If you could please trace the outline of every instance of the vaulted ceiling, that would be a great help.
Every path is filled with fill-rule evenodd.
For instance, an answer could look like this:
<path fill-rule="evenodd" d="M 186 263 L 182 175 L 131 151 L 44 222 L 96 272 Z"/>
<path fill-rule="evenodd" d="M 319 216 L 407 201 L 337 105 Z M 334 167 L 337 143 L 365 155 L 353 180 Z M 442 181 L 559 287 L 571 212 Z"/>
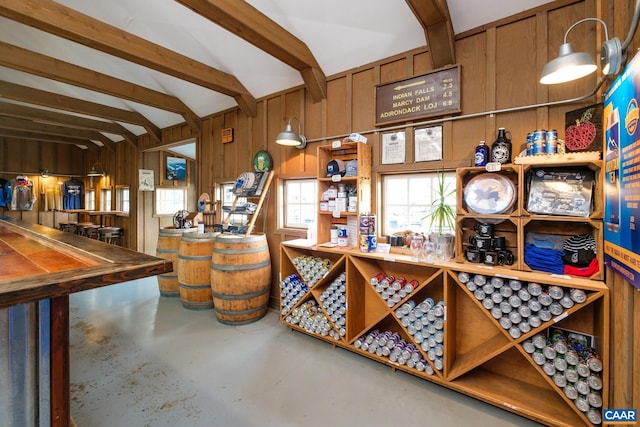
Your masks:
<path fill-rule="evenodd" d="M 256 99 L 303 83 L 315 102 L 325 98 L 327 76 L 422 46 L 429 45 L 434 69 L 455 62 L 454 38 L 456 34 L 548 2 L 540 0 L 111 0 L 1 0 L 0 5 L 0 137 L 37 140 L 46 143 L 74 144 L 89 149 L 121 143 L 136 145 L 138 136 L 146 132 L 156 139 L 160 139 L 160 129 L 185 122 L 195 131 L 199 129 L 201 118 L 237 106 L 250 117 L 256 114 Z"/>

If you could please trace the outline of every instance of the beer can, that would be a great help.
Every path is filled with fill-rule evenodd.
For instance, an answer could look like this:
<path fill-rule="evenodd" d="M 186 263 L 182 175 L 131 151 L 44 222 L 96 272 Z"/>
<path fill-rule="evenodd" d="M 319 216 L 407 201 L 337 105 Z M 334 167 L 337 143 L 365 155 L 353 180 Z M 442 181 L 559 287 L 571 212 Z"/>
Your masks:
<path fill-rule="evenodd" d="M 553 361 L 555 368 L 559 371 L 564 372 L 568 366 L 566 361 L 563 355 L 557 355 L 555 359 Z"/>
<path fill-rule="evenodd" d="M 591 352 L 588 357 L 587 359 L 587 363 L 591 371 L 596 372 L 601 372 L 603 369 L 603 365 L 599 355 L 594 352 Z"/>
<path fill-rule="evenodd" d="M 530 299 L 532 300 L 528 301 L 527 305 L 531 312 L 537 312 L 541 310 L 542 306 L 538 300 L 536 299 Z"/>
<path fill-rule="evenodd" d="M 548 307 L 553 301 L 553 300 L 550 295 L 546 292 L 541 292 L 539 296 L 538 294 L 538 300 L 542 306 Z"/>
<path fill-rule="evenodd" d="M 531 294 L 529 293 L 527 288 L 520 288 L 522 289 L 518 290 L 518 296 L 521 300 L 523 302 L 528 302 L 530 299 L 531 301 Z"/>
<path fill-rule="evenodd" d="M 529 339 L 522 342 L 522 346 L 525 351 L 530 354 L 534 353 L 536 348 L 531 339 Z"/>
<path fill-rule="evenodd" d="M 509 332 L 510 336 L 514 339 L 518 339 L 521 335 L 521 332 L 518 326 L 511 326 L 513 327 L 509 328 Z"/>
<path fill-rule="evenodd" d="M 503 296 L 497 291 L 495 291 L 492 295 L 491 293 L 491 298 L 494 304 L 500 304 L 503 300 Z"/>
<path fill-rule="evenodd" d="M 575 382 L 575 384 L 576 390 L 581 394 L 585 395 L 589 393 L 590 392 L 590 388 L 585 378 L 582 378 Z"/>
<path fill-rule="evenodd" d="M 513 324 L 517 324 L 521 322 L 522 320 L 522 316 L 517 312 L 519 311 L 514 310 L 509 313 L 509 319 Z"/>
<path fill-rule="evenodd" d="M 534 345 L 537 349 L 542 350 L 546 345 L 546 340 L 545 336 L 541 333 L 537 333 L 532 337 L 532 341 Z"/>
<path fill-rule="evenodd" d="M 603 385 L 602 379 L 601 378 L 598 374 L 593 373 L 588 376 L 587 381 L 591 389 L 594 390 L 598 391 L 602 389 Z"/>
<path fill-rule="evenodd" d="M 585 291 L 580 289 L 574 289 L 576 288 L 572 289 L 571 288 L 570 294 L 569 292 L 570 298 L 576 303 L 580 303 L 578 304 L 585 302 L 587 297 Z"/>
<path fill-rule="evenodd" d="M 504 283 L 504 281 L 502 278 L 494 276 L 490 280 L 491 285 L 493 285 L 496 289 L 501 287 Z"/>
<path fill-rule="evenodd" d="M 499 288 L 500 295 L 504 298 L 508 298 L 513 295 L 513 290 L 508 286 L 503 286 Z"/>
<path fill-rule="evenodd" d="M 469 274 L 466 272 L 459 272 L 457 277 L 460 282 L 464 284 L 468 283 L 470 279 Z"/>
<path fill-rule="evenodd" d="M 546 361 L 546 359 L 544 355 L 540 349 L 536 349 L 536 350 L 532 355 L 532 357 L 534 361 L 537 365 L 542 366 Z"/>
<path fill-rule="evenodd" d="M 578 397 L 578 393 L 573 384 L 569 383 L 564 387 L 564 389 L 563 390 L 565 394 L 570 400 L 574 400 Z"/>
<path fill-rule="evenodd" d="M 592 408 L 588 410 L 586 415 L 590 422 L 594 424 L 594 425 L 598 425 L 602 423 L 602 417 L 600 411 L 596 409 Z"/>
<path fill-rule="evenodd" d="M 473 279 L 474 282 L 479 286 L 484 286 L 486 283 L 486 276 L 480 274 L 476 274 Z"/>
<path fill-rule="evenodd" d="M 564 295 L 564 291 L 561 287 L 557 286 L 549 286 L 548 289 L 548 293 L 551 298 L 555 300 L 560 300 Z"/>
<path fill-rule="evenodd" d="M 558 136 L 557 130 L 548 130 L 546 134 L 545 151 L 546 154 L 557 154 Z"/>
<path fill-rule="evenodd" d="M 529 325 L 533 328 L 536 328 L 540 326 L 542 322 L 539 316 L 537 315 L 532 315 L 528 317 L 528 321 Z"/>
<path fill-rule="evenodd" d="M 602 397 L 600 393 L 598 392 L 593 392 L 593 391 L 588 394 L 587 395 L 587 399 L 589 403 L 590 406 L 596 408 L 601 408 L 602 406 Z"/>
<path fill-rule="evenodd" d="M 490 310 L 493 308 L 495 303 L 494 302 L 491 298 L 484 298 L 482 301 L 482 303 L 485 309 Z"/>
<path fill-rule="evenodd" d="M 565 377 L 562 373 L 558 372 L 556 372 L 553 376 L 553 380 L 556 386 L 560 387 L 558 388 L 563 388 L 567 385 L 567 381 Z"/>
<path fill-rule="evenodd" d="M 548 309 L 553 316 L 558 316 L 562 314 L 563 312 L 563 308 L 561 304 L 560 306 L 560 302 L 554 301 L 549 305 Z"/>
<path fill-rule="evenodd" d="M 531 328 L 531 326 L 529 322 L 525 320 L 522 320 L 518 325 L 519 330 L 524 334 L 530 332 Z"/>
<path fill-rule="evenodd" d="M 511 306 L 508 301 L 502 301 L 500 304 L 500 308 L 502 312 L 502 313 L 507 314 L 511 312 L 513 308 Z"/>
<path fill-rule="evenodd" d="M 541 285 L 537 283 L 532 282 L 527 285 L 527 289 L 530 295 L 536 297 L 538 297 L 542 292 L 542 287 Z"/>
<path fill-rule="evenodd" d="M 544 322 L 550 321 L 552 317 L 551 312 L 547 309 L 541 309 L 538 313 L 538 315 L 541 321 Z"/>
<path fill-rule="evenodd" d="M 522 300 L 516 295 L 512 295 L 508 300 L 509 303 L 512 308 L 517 308 L 521 306 L 522 304 Z"/>
<path fill-rule="evenodd" d="M 580 360 L 576 366 L 576 369 L 580 377 L 586 378 L 590 375 L 591 371 L 588 364 L 585 360 Z"/>
<path fill-rule="evenodd" d="M 586 395 L 580 394 L 579 395 L 574 401 L 574 402 L 576 406 L 581 412 L 585 412 L 586 413 L 590 408 Z"/>
<path fill-rule="evenodd" d="M 496 319 L 496 320 L 501 318 L 503 314 L 503 313 L 499 306 L 495 306 L 491 309 L 491 313 L 492 317 Z"/>
<path fill-rule="evenodd" d="M 478 285 L 472 280 L 471 280 L 466 283 L 466 285 L 467 289 L 471 292 L 474 292 L 477 288 L 478 290 Z"/>
<path fill-rule="evenodd" d="M 510 329 L 512 327 L 512 323 L 509 317 L 501 317 L 499 321 L 500 325 L 506 330 Z"/>
<path fill-rule="evenodd" d="M 522 286 L 522 284 L 519 280 L 511 279 L 508 284 L 511 289 L 516 292 L 520 290 Z"/>
<path fill-rule="evenodd" d="M 553 346 L 549 341 L 545 347 L 544 346 L 543 353 L 547 359 L 552 360 L 557 356 L 557 352 L 555 350 Z"/>
<path fill-rule="evenodd" d="M 483 285 L 482 290 L 488 295 L 492 294 L 495 290 L 494 286 L 490 283 L 485 283 L 487 284 Z"/>
<path fill-rule="evenodd" d="M 533 155 L 541 154 L 545 154 L 545 150 L 547 133 L 544 129 L 540 129 L 533 132 L 532 151 Z"/>
<path fill-rule="evenodd" d="M 556 370 L 552 362 L 547 360 L 543 365 L 542 368 L 545 373 L 549 376 L 553 376 L 556 372 Z"/>
<path fill-rule="evenodd" d="M 572 366 L 567 366 L 566 370 L 564 371 L 564 375 L 568 382 L 573 383 L 575 383 L 579 378 L 579 376 L 576 369 Z"/>
<path fill-rule="evenodd" d="M 518 312 L 522 318 L 528 318 L 532 313 L 532 311 L 528 305 L 522 305 L 518 308 Z"/>
<path fill-rule="evenodd" d="M 562 332 L 558 331 L 557 331 L 552 335 L 551 340 L 557 353 L 561 354 L 565 354 L 566 353 L 568 349 L 566 341 L 566 338 Z"/>
<path fill-rule="evenodd" d="M 577 352 L 572 348 L 568 348 L 565 354 L 565 358 L 568 364 L 571 365 L 576 366 L 579 362 L 579 356 Z"/>
<path fill-rule="evenodd" d="M 526 155 L 529 156 L 533 155 L 533 132 L 531 132 L 527 134 L 526 139 Z"/>

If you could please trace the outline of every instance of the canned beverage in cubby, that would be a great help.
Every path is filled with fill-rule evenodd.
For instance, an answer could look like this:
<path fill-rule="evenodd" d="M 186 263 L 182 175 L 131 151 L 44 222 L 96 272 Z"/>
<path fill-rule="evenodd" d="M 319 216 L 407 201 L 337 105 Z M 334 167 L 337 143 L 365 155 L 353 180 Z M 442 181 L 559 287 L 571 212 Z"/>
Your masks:
<path fill-rule="evenodd" d="M 294 306 L 306 295 L 309 290 L 308 286 L 303 282 L 302 282 L 297 274 L 293 274 L 288 276 L 280 282 L 281 310 L 281 315 L 287 314 L 291 309 Z"/>
<path fill-rule="evenodd" d="M 328 259 L 317 258 L 312 256 L 306 256 L 302 255 L 294 258 L 292 261 L 294 265 L 308 286 L 311 287 L 325 276 L 331 267 L 331 261 Z"/>

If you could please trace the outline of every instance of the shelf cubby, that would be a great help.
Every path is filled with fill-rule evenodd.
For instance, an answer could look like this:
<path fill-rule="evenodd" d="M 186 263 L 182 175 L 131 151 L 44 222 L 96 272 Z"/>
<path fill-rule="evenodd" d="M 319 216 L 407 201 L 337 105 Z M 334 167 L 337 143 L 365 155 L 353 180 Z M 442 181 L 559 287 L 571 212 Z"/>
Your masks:
<path fill-rule="evenodd" d="M 509 216 L 518 217 L 521 215 L 522 201 L 520 197 L 522 182 L 522 166 L 511 164 L 506 165 L 502 165 L 500 170 L 495 172 L 488 172 L 486 167 L 473 167 L 459 168 L 455 171 L 457 176 L 456 183 L 457 183 L 456 192 L 457 201 L 456 206 L 457 214 L 462 215 L 472 215 L 475 213 L 470 210 L 464 198 L 464 189 L 471 180 L 482 174 L 491 173 L 502 176 L 510 181 L 513 185 L 515 189 L 515 195 L 517 198 L 510 212 L 505 212 L 503 216 Z"/>
<path fill-rule="evenodd" d="M 476 234 L 476 229 L 477 225 L 484 222 L 493 225 L 493 237 L 505 237 L 506 249 L 513 254 L 514 260 L 512 265 L 503 265 L 500 267 L 516 270 L 520 269 L 521 265 L 521 260 L 518 249 L 519 238 L 518 233 L 520 222 L 519 218 L 502 215 L 487 216 L 475 215 L 458 215 L 456 219 L 456 241 L 455 258 L 456 262 L 470 264 L 487 265 L 483 263 L 473 263 L 469 261 L 466 256 L 466 250 L 471 247 L 470 238 Z"/>

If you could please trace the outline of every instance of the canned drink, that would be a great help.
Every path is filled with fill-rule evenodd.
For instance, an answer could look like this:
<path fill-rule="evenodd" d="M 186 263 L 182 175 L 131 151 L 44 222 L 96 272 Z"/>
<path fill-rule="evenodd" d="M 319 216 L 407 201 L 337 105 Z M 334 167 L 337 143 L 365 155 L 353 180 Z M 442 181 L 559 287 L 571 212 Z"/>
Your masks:
<path fill-rule="evenodd" d="M 542 322 L 539 316 L 535 315 L 531 315 L 528 319 L 528 321 L 529 325 L 533 328 L 536 328 L 540 326 Z"/>
<path fill-rule="evenodd" d="M 519 315 L 523 318 L 527 318 L 533 313 L 528 305 L 521 305 L 518 309 L 518 311 Z"/>
<path fill-rule="evenodd" d="M 471 280 L 466 283 L 466 285 L 467 289 L 471 292 L 474 292 L 477 288 L 478 290 L 478 285 L 476 284 L 474 280 Z"/>
<path fill-rule="evenodd" d="M 589 421 L 595 425 L 598 425 L 602 423 L 602 419 L 600 411 L 592 408 L 588 410 L 586 414 Z"/>
<path fill-rule="evenodd" d="M 520 290 L 522 286 L 522 284 L 519 280 L 511 279 L 508 284 L 511 289 L 516 292 Z"/>
<path fill-rule="evenodd" d="M 568 364 L 574 366 L 576 366 L 579 362 L 579 356 L 577 352 L 573 349 L 572 348 L 568 348 L 565 354 L 565 358 Z"/>
<path fill-rule="evenodd" d="M 513 324 L 517 324 L 521 322 L 522 320 L 522 318 L 518 312 L 514 310 L 509 313 L 509 319 Z"/>
<path fill-rule="evenodd" d="M 561 287 L 557 286 L 549 286 L 548 291 L 548 292 L 552 299 L 556 300 L 560 300 L 564 295 L 564 291 Z"/>
<path fill-rule="evenodd" d="M 550 311 L 547 309 L 541 309 L 538 313 L 538 315 L 542 322 L 546 322 L 551 320 L 552 316 Z"/>
<path fill-rule="evenodd" d="M 579 379 L 579 375 L 576 370 L 575 367 L 571 366 L 567 366 L 566 370 L 564 371 L 564 375 L 568 382 L 573 383 L 574 383 Z"/>
<path fill-rule="evenodd" d="M 562 355 L 558 355 L 553 361 L 554 365 L 558 371 L 560 371 L 564 372 L 568 366 L 566 361 Z"/>
<path fill-rule="evenodd" d="M 557 356 L 557 352 L 555 350 L 553 346 L 549 341 L 545 347 L 544 346 L 543 352 L 546 358 L 550 360 L 552 360 Z"/>
<path fill-rule="evenodd" d="M 501 318 L 503 315 L 503 313 L 499 306 L 495 306 L 491 309 L 491 313 L 492 317 L 496 319 L 496 320 Z"/>
<path fill-rule="evenodd" d="M 536 299 L 530 299 L 532 300 L 528 301 L 527 305 L 532 312 L 537 312 L 541 310 L 542 306 L 538 300 Z"/>
<path fill-rule="evenodd" d="M 591 371 L 596 372 L 601 372 L 603 369 L 603 365 L 599 355 L 593 352 L 594 353 L 591 353 L 587 359 L 587 363 Z"/>
<path fill-rule="evenodd" d="M 553 316 L 558 316 L 562 314 L 564 310 L 562 306 L 559 302 L 555 301 L 550 304 L 548 308 L 550 312 Z"/>
<path fill-rule="evenodd" d="M 481 274 L 476 274 L 473 279 L 474 282 L 479 286 L 484 286 L 486 283 L 486 276 L 485 276 Z"/>
<path fill-rule="evenodd" d="M 479 300 L 483 300 L 486 296 L 485 292 L 481 289 L 483 288 L 479 288 L 474 292 L 474 296 Z"/>
<path fill-rule="evenodd" d="M 580 360 L 576 366 L 576 369 L 580 377 L 586 378 L 590 375 L 591 371 L 588 364 L 585 360 Z"/>
<path fill-rule="evenodd" d="M 542 292 L 542 287 L 540 284 L 531 282 L 527 285 L 527 289 L 530 295 L 536 297 L 538 297 Z"/>
<path fill-rule="evenodd" d="M 536 348 L 531 339 L 529 339 L 522 342 L 522 346 L 525 351 L 529 354 L 531 354 L 535 352 Z"/>
<path fill-rule="evenodd" d="M 590 406 L 596 408 L 601 408 L 602 406 L 602 397 L 600 393 L 598 392 L 593 392 L 593 391 L 588 394 L 587 395 L 587 399 L 588 401 Z"/>
<path fill-rule="evenodd" d="M 552 335 L 551 340 L 557 353 L 561 354 L 565 354 L 567 352 L 568 348 L 566 341 L 566 338 L 562 332 L 558 331 L 557 331 Z"/>
<path fill-rule="evenodd" d="M 572 298 L 568 295 L 570 294 L 565 294 L 559 301 L 560 304 L 563 308 L 568 309 L 572 308 L 574 306 L 574 302 Z"/>
<path fill-rule="evenodd" d="M 548 130 L 546 135 L 545 152 L 547 154 L 557 154 L 558 136 L 557 130 Z"/>
<path fill-rule="evenodd" d="M 527 134 L 526 139 L 526 156 L 530 156 L 533 155 L 533 133 L 531 132 Z"/>
<path fill-rule="evenodd" d="M 494 286 L 490 283 L 486 283 L 488 284 L 483 285 L 482 290 L 488 295 L 492 294 L 495 290 Z"/>
<path fill-rule="evenodd" d="M 482 303 L 485 309 L 490 310 L 493 308 L 495 303 L 494 302 L 492 299 L 493 298 L 484 298 L 482 301 Z"/>
<path fill-rule="evenodd" d="M 497 291 L 490 295 L 492 300 L 495 304 L 500 304 L 503 300 L 503 296 Z"/>
<path fill-rule="evenodd" d="M 563 390 L 565 394 L 570 400 L 574 400 L 578 397 L 578 393 L 573 384 L 569 383 L 564 387 L 564 389 Z"/>
<path fill-rule="evenodd" d="M 582 412 L 586 413 L 590 408 L 586 395 L 580 394 L 574 401 L 575 404 L 578 409 Z"/>
<path fill-rule="evenodd" d="M 571 290 L 569 294 L 570 297 L 574 302 L 579 304 L 585 302 L 587 298 L 586 292 L 580 289 L 574 289 L 576 288 L 572 289 Z"/>
<path fill-rule="evenodd" d="M 535 334 L 532 338 L 532 341 L 535 347 L 538 349 L 542 350 L 546 345 L 546 337 L 541 333 L 537 333 L 539 334 Z"/>
<path fill-rule="evenodd" d="M 545 373 L 549 376 L 553 376 L 556 372 L 556 370 L 552 362 L 551 361 L 547 361 L 543 364 L 542 368 Z"/>
<path fill-rule="evenodd" d="M 532 357 L 534 361 L 537 365 L 542 366 L 546 361 L 546 359 L 544 355 L 540 349 L 536 349 L 536 350 L 532 355 Z"/>
<path fill-rule="evenodd" d="M 591 389 L 594 390 L 598 391 L 602 389 L 603 385 L 602 379 L 601 378 L 598 374 L 593 373 L 588 376 L 587 381 Z"/>
<path fill-rule="evenodd" d="M 524 334 L 530 332 L 531 328 L 531 327 L 528 321 L 521 321 L 518 325 L 519 330 Z"/>
<path fill-rule="evenodd" d="M 509 303 L 512 308 L 517 308 L 521 306 L 522 304 L 522 300 L 516 295 L 512 295 L 508 300 Z"/>
<path fill-rule="evenodd" d="M 590 388 L 585 378 L 582 378 L 577 381 L 576 381 L 574 385 L 579 393 L 585 395 L 589 393 L 590 392 Z"/>
<path fill-rule="evenodd" d="M 502 286 L 499 290 L 500 294 L 503 298 L 508 298 L 512 296 L 513 292 L 513 291 L 510 287 L 506 286 Z"/>
<path fill-rule="evenodd" d="M 518 339 L 521 335 L 521 331 L 518 326 L 511 326 L 513 327 L 509 328 L 509 332 L 510 336 L 514 339 Z"/>
<path fill-rule="evenodd" d="M 563 388 L 567 385 L 567 381 L 565 377 L 562 373 L 558 372 L 556 372 L 553 376 L 553 380 L 556 386 L 560 387 L 558 388 Z"/>
<path fill-rule="evenodd" d="M 434 365 L 437 370 L 442 371 L 443 367 L 443 358 L 439 357 L 434 360 Z"/>
<path fill-rule="evenodd" d="M 501 317 L 499 321 L 500 325 L 506 330 L 509 330 L 512 326 L 513 325 L 509 317 Z"/>
<path fill-rule="evenodd" d="M 542 306 L 548 307 L 553 301 L 551 297 L 548 293 L 543 291 L 537 296 L 538 300 Z"/>
<path fill-rule="evenodd" d="M 429 375 L 433 375 L 435 373 L 433 367 L 428 363 L 426 363 L 425 366 L 425 373 Z"/>
<path fill-rule="evenodd" d="M 532 154 L 535 155 L 540 154 L 544 154 L 545 152 L 546 138 L 547 134 L 544 129 L 540 129 L 533 132 L 532 141 Z"/>
<path fill-rule="evenodd" d="M 464 284 L 468 283 L 470 279 L 469 274 L 466 272 L 459 272 L 457 277 L 460 282 Z"/>
<path fill-rule="evenodd" d="M 499 288 L 504 285 L 504 281 L 502 278 L 494 276 L 490 280 L 490 284 L 494 286 L 495 288 Z"/>
<path fill-rule="evenodd" d="M 500 304 L 500 308 L 503 314 L 507 314 L 511 312 L 513 308 L 511 306 L 508 301 L 502 301 Z"/>

